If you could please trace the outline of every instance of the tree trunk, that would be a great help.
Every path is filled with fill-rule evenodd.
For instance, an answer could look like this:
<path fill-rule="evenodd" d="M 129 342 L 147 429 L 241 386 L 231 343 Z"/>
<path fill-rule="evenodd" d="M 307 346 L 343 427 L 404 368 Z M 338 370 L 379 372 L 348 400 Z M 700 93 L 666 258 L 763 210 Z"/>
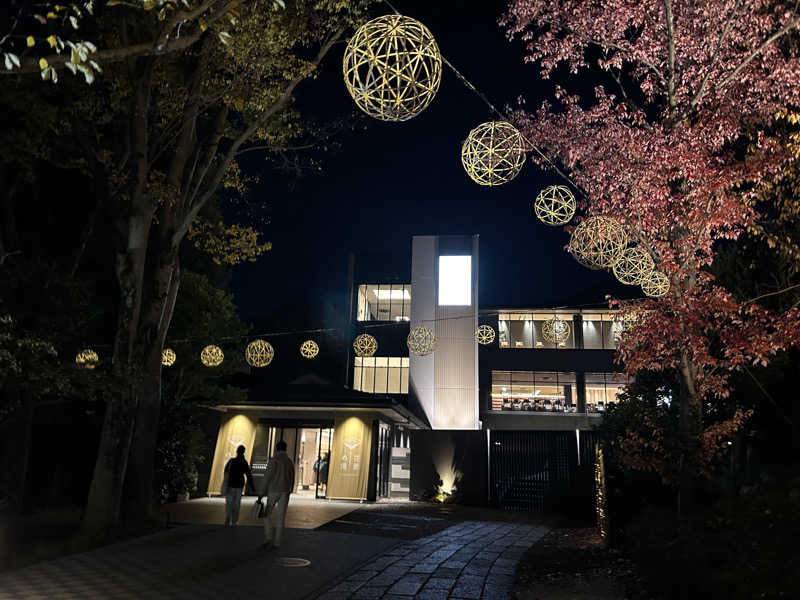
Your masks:
<path fill-rule="evenodd" d="M 16 518 L 24 509 L 24 494 L 34 408 L 33 399 L 27 394 L 21 392 L 12 377 L 3 390 L 4 405 L 14 407 L 0 428 L 0 492 L 5 498 L 7 505 L 4 509 L 5 517 Z"/>
<path fill-rule="evenodd" d="M 697 394 L 695 382 L 695 368 L 686 352 L 682 351 L 681 359 L 680 412 L 679 426 L 680 430 L 681 454 L 679 485 L 679 503 L 678 508 L 679 516 L 691 510 L 694 504 L 696 482 L 699 471 L 699 460 L 702 413 L 702 406 Z"/>
<path fill-rule="evenodd" d="M 145 371 L 139 388 L 135 430 L 131 448 L 130 467 L 126 483 L 126 502 L 124 518 L 130 523 L 136 525 L 144 524 L 154 517 L 155 471 L 155 453 L 161 404 L 161 355 L 165 339 L 173 313 L 179 285 L 179 263 L 177 253 L 171 251 L 164 257 L 159 257 L 164 261 L 155 276 L 152 293 L 149 297 L 149 306 L 143 306 L 143 325 L 140 335 L 148 346 Z"/>

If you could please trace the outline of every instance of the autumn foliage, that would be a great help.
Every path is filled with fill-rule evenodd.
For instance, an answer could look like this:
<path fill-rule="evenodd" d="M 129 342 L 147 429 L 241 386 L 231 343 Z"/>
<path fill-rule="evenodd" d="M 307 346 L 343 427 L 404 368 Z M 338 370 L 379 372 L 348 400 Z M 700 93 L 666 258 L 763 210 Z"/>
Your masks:
<path fill-rule="evenodd" d="M 543 77 L 557 79 L 555 103 L 546 102 L 535 110 L 517 109 L 513 117 L 528 137 L 571 174 L 574 183 L 583 193 L 583 215 L 607 214 L 621 220 L 633 242 L 653 255 L 658 270 L 668 274 L 672 288 L 666 298 L 615 303 L 624 312 L 636 317 L 622 336 L 619 356 L 630 374 L 642 370 L 679 372 L 686 414 L 682 416 L 683 445 L 680 451 L 695 472 L 702 471 L 708 449 L 743 425 L 746 414 L 733 408 L 725 421 L 706 428 L 701 424 L 711 405 L 730 393 L 730 375 L 748 365 L 766 365 L 774 354 L 800 342 L 800 313 L 796 308 L 774 313 L 717 285 L 709 270 L 720 244 L 758 228 L 768 217 L 759 199 L 763 184 L 777 186 L 796 157 L 775 133 L 779 114 L 800 103 L 800 64 L 797 40 L 800 17 L 795 3 L 731 0 L 608 2 L 513 0 L 502 21 L 511 36 L 520 36 L 527 44 L 526 59 L 539 65 Z M 564 87 L 588 81 L 595 82 L 592 94 L 571 93 Z"/>

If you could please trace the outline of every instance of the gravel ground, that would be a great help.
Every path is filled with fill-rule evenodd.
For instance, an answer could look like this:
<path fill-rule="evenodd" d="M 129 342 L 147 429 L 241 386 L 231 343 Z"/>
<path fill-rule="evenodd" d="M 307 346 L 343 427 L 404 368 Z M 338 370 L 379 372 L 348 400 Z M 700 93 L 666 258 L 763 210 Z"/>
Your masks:
<path fill-rule="evenodd" d="M 516 573 L 512 597 L 518 600 L 608 600 L 616 599 L 647 600 L 651 597 L 645 593 L 643 583 L 631 561 L 619 552 L 605 547 L 602 539 L 594 528 L 559 528 L 551 531 L 527 552 L 520 563 Z"/>

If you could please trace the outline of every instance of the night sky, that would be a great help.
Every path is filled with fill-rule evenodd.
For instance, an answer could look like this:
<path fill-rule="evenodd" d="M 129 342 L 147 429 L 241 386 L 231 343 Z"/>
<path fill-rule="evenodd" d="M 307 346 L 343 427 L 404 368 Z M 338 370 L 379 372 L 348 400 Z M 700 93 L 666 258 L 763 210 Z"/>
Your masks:
<path fill-rule="evenodd" d="M 460 146 L 472 127 L 494 118 L 484 103 L 445 67 L 438 96 L 422 114 L 405 123 L 386 123 L 367 118 L 366 129 L 340 134 L 341 150 L 324 155 L 323 170 L 290 183 L 270 170 L 261 173 L 263 181 L 254 192 L 268 204 L 270 222 L 263 232 L 274 248 L 255 263 L 236 267 L 232 285 L 242 318 L 250 321 L 291 305 L 318 307 L 339 305 L 346 289 L 348 252 L 354 252 L 359 266 L 377 272 L 386 255 L 394 255 L 410 274 L 411 236 L 419 234 L 480 234 L 480 308 L 554 306 L 602 300 L 605 294 L 623 292 L 610 273 L 590 271 L 577 263 L 563 249 L 569 237 L 561 228 L 548 228 L 536 219 L 531 205 L 541 187 L 560 182 L 555 174 L 543 172 L 529 160 L 516 180 L 496 188 L 481 187 L 469 180 L 460 162 Z M 419 19 L 432 31 L 443 54 L 500 109 L 524 96 L 531 110 L 552 93 L 552 83 L 539 79 L 537 66 L 523 62 L 523 46 L 519 41 L 509 42 L 496 22 L 507 3 L 416 0 L 397 0 L 394 5 L 401 13 Z M 298 105 L 320 118 L 350 113 L 355 107 L 343 83 L 340 65 L 345 44 L 340 44 L 328 59 L 318 80 L 301 84 L 297 91 Z M 383 4 L 373 7 L 374 17 L 389 12 Z M 259 163 L 250 161 L 246 170 L 258 173 Z"/>

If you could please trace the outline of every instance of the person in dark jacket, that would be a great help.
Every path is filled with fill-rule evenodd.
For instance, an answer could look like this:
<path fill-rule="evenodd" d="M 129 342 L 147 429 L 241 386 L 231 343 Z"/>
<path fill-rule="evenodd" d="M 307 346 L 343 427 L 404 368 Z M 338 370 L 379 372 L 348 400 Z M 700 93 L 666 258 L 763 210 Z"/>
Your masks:
<path fill-rule="evenodd" d="M 244 457 L 245 449 L 244 445 L 237 446 L 237 453 L 236 457 L 230 459 L 225 466 L 224 479 L 227 483 L 223 491 L 226 501 L 226 508 L 225 525 L 237 525 L 240 511 L 242 493 L 245 486 L 245 478 L 246 476 L 249 488 L 253 488 L 252 474 L 248 462 Z"/>

